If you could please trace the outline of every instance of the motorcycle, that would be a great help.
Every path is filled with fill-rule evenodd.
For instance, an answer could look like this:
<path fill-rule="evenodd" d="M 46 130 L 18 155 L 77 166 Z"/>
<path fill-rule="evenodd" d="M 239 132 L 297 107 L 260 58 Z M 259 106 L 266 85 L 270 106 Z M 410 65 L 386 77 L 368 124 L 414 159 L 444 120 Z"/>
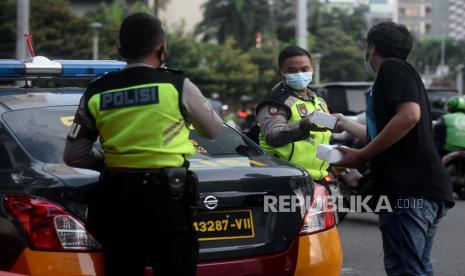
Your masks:
<path fill-rule="evenodd" d="M 442 161 L 446 168 L 452 180 L 453 187 L 453 191 L 457 194 L 459 198 L 465 200 L 465 150 L 462 150 L 453 152 L 447 154 L 443 157 Z"/>

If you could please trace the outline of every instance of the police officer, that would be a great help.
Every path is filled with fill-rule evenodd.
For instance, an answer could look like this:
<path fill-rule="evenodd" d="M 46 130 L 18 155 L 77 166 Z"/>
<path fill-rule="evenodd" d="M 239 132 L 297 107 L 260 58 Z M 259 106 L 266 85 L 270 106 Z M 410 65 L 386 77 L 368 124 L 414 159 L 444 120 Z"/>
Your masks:
<path fill-rule="evenodd" d="M 121 72 L 109 73 L 91 83 L 83 95 L 74 120 L 74 124 L 67 138 L 64 157 L 66 164 L 76 167 L 102 170 L 100 190 L 93 197 L 89 206 L 87 225 L 103 246 L 105 275 L 143 275 L 147 264 L 152 265 L 155 275 L 195 275 L 199 244 L 193 229 L 185 181 L 188 163 L 186 159 L 194 154 L 194 148 L 189 139 L 189 130 L 185 124 L 190 121 L 200 135 L 211 139 L 218 135 L 222 127 L 222 121 L 212 109 L 197 87 L 180 71 L 160 68 L 166 59 L 166 44 L 160 21 L 152 16 L 140 13 L 127 17 L 121 25 L 119 36 L 121 54 L 129 63 Z M 91 150 L 98 136 L 103 149 L 103 157 Z"/>
<path fill-rule="evenodd" d="M 318 96 L 308 87 L 312 80 L 313 69 L 310 55 L 306 50 L 296 46 L 289 46 L 281 51 L 278 59 L 279 73 L 283 80 L 274 87 L 257 105 L 258 120 L 260 128 L 259 141 L 262 148 L 267 152 L 289 162 L 299 166 L 304 169 L 316 180 L 321 180 L 328 175 L 327 171 L 329 164 L 316 157 L 317 144 L 329 144 L 331 132 L 313 125 L 310 121 L 312 113 L 317 110 L 328 112 L 327 106 L 324 100 Z"/>
<path fill-rule="evenodd" d="M 440 118 L 434 128 L 435 132 L 435 141 L 439 151 L 441 155 L 454 151 L 465 149 L 465 99 L 461 96 L 454 96 L 448 100 L 447 105 L 450 113 L 445 115 Z"/>

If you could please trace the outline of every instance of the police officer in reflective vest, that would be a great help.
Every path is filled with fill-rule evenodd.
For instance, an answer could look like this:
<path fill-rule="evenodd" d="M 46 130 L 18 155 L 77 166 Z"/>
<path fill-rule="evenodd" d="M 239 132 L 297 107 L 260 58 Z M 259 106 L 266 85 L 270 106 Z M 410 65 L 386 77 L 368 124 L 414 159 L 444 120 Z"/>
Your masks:
<path fill-rule="evenodd" d="M 267 152 L 289 162 L 299 166 L 307 171 L 314 180 L 321 180 L 328 175 L 327 171 L 329 164 L 317 158 L 316 153 L 318 144 L 328 144 L 332 133 L 327 130 L 314 125 L 310 121 L 312 113 L 317 110 L 328 112 L 325 101 L 314 93 L 308 86 L 312 80 L 313 69 L 310 55 L 306 50 L 296 46 L 289 46 L 281 51 L 278 58 L 279 72 L 284 81 L 277 84 L 257 105 L 258 120 L 261 131 L 259 136 L 260 146 Z"/>
<path fill-rule="evenodd" d="M 193 155 L 195 150 L 189 138 L 188 122 L 192 123 L 198 134 L 211 139 L 218 135 L 222 128 L 222 121 L 212 109 L 207 100 L 182 71 L 160 68 L 166 58 L 164 33 L 159 20 L 152 16 L 139 13 L 127 17 L 122 24 L 119 35 L 121 55 L 128 61 L 128 66 L 119 72 L 109 73 L 90 83 L 82 98 L 74 119 L 74 124 L 67 138 L 64 160 L 70 166 L 93 169 L 102 171 L 100 185 L 89 205 L 87 225 L 103 246 L 105 275 L 144 275 L 145 266 L 152 265 L 155 275 L 195 275 L 199 244 L 193 228 L 186 182 L 188 162 L 187 158 Z M 104 156 L 94 153 L 93 146 L 99 136 Z"/>
<path fill-rule="evenodd" d="M 447 105 L 450 113 L 445 115 L 440 118 L 434 128 L 435 132 L 435 141 L 438 148 L 439 152 L 443 155 L 450 152 L 465 149 L 465 98 L 462 96 L 455 96 L 448 100 Z"/>

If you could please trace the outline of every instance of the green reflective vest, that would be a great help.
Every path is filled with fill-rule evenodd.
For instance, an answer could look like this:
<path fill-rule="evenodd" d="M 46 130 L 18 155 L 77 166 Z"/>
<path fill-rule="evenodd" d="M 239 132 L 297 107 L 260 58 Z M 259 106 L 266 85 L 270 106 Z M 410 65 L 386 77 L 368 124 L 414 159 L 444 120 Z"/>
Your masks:
<path fill-rule="evenodd" d="M 327 170 L 330 164 L 316 157 L 318 143 L 319 144 L 329 144 L 331 133 L 330 131 L 320 132 L 315 132 L 311 131 L 309 139 L 298 141 L 276 148 L 267 144 L 262 133 L 259 135 L 260 146 L 268 153 L 279 157 L 306 170 L 311 175 L 314 180 L 319 180 L 328 175 Z M 301 119 L 302 110 L 305 106 L 306 112 L 304 113 L 309 114 L 317 110 L 323 111 L 327 112 L 326 107 L 326 103 L 322 102 L 316 97 L 314 97 L 314 101 L 306 101 L 299 99 L 290 107 L 291 113 L 288 123 L 299 122 Z"/>
<path fill-rule="evenodd" d="M 172 83 L 148 83 L 142 85 L 120 88 L 97 93 L 90 97 L 87 106 L 95 121 L 104 151 L 104 160 L 107 167 L 138 168 L 148 168 L 181 167 L 187 157 L 192 156 L 195 152 L 194 148 L 189 139 L 189 132 L 180 109 L 181 94 Z"/>
<path fill-rule="evenodd" d="M 446 126 L 447 131 L 446 142 L 444 148 L 448 151 L 453 151 L 461 149 L 465 149 L 465 114 L 461 112 L 456 112 L 458 113 L 453 113 L 444 115 L 443 119 Z"/>

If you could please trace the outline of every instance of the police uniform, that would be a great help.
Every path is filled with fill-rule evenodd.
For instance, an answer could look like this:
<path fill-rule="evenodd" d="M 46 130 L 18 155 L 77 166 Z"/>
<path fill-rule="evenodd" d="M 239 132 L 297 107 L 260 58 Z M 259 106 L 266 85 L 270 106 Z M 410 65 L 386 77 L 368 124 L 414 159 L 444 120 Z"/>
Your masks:
<path fill-rule="evenodd" d="M 146 265 L 152 265 L 157 275 L 195 275 L 198 252 L 198 242 L 192 226 L 192 220 L 185 182 L 188 164 L 187 158 L 194 154 L 195 150 L 189 139 L 189 130 L 186 125 L 187 121 L 192 122 L 200 134 L 208 138 L 214 138 L 222 128 L 222 121 L 216 114 L 197 88 L 186 77 L 182 71 L 163 69 L 155 69 L 145 64 L 133 64 L 119 72 L 109 73 L 91 83 L 83 95 L 66 143 L 64 160 L 70 166 L 102 170 L 101 185 L 90 201 L 87 223 L 89 229 L 103 245 L 105 264 L 105 274 L 110 275 L 143 275 Z M 92 146 L 99 137 L 103 150 L 103 157 L 92 152 Z"/>
<path fill-rule="evenodd" d="M 257 106 L 258 119 L 260 128 L 259 142 L 261 147 L 268 153 L 298 166 L 304 169 L 316 180 L 320 180 L 327 176 L 328 163 L 316 157 L 317 144 L 329 144 L 331 133 L 330 131 L 303 131 L 300 126 L 300 120 L 317 110 L 325 112 L 329 112 L 328 111 L 325 101 L 309 89 L 306 97 L 299 95 L 290 88 L 283 81 L 273 88 L 271 92 L 262 99 Z"/>

